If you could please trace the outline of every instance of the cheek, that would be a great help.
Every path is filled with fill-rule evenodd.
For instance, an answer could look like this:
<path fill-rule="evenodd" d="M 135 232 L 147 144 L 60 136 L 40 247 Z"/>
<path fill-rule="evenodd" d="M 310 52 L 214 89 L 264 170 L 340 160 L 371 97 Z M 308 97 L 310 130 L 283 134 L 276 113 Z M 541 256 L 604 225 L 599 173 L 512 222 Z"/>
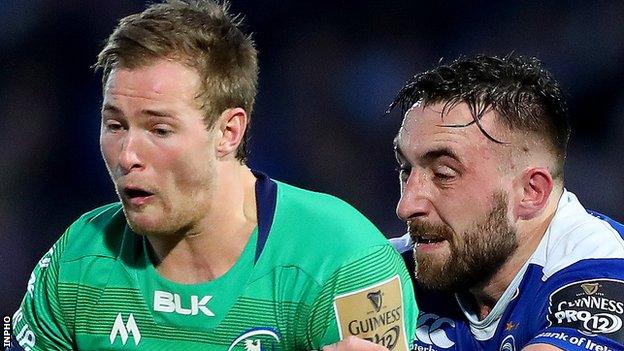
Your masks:
<path fill-rule="evenodd" d="M 204 184 L 211 174 L 211 162 L 207 151 L 195 148 L 184 152 L 177 152 L 165 153 L 160 157 L 156 161 L 160 167 L 166 167 L 169 171 L 170 179 L 177 188 L 182 190 L 189 189 L 194 192 Z"/>
<path fill-rule="evenodd" d="M 453 191 L 453 193 L 444 193 L 441 197 L 441 201 L 438 209 L 441 219 L 452 228 L 456 235 L 460 236 L 469 228 L 486 216 L 492 205 L 493 191 L 485 188 L 482 184 L 472 186 L 463 186 Z"/>
<path fill-rule="evenodd" d="M 105 163 L 109 169 L 118 158 L 118 153 L 119 155 L 118 149 L 116 145 L 118 140 L 110 136 L 104 135 L 100 137 L 100 150 Z"/>

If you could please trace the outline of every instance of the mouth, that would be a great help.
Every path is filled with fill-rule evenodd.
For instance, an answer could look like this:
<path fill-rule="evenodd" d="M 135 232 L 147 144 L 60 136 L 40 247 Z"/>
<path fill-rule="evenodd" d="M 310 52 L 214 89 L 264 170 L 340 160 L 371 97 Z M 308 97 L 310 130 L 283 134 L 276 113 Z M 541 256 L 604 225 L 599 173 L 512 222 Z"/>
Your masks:
<path fill-rule="evenodd" d="M 424 235 L 416 235 L 415 240 L 415 241 L 418 245 L 427 244 L 425 245 L 434 244 L 440 243 L 447 240 L 441 237 L 431 236 L 427 236 L 427 234 Z"/>
<path fill-rule="evenodd" d="M 154 194 L 154 193 L 142 188 L 133 186 L 128 186 L 123 188 L 123 197 L 127 199 L 131 204 L 136 205 L 142 205 L 148 202 Z"/>
<path fill-rule="evenodd" d="M 414 243 L 414 250 L 422 253 L 431 252 L 443 248 L 448 240 L 444 236 L 434 233 L 423 231 L 411 231 L 411 237 Z"/>

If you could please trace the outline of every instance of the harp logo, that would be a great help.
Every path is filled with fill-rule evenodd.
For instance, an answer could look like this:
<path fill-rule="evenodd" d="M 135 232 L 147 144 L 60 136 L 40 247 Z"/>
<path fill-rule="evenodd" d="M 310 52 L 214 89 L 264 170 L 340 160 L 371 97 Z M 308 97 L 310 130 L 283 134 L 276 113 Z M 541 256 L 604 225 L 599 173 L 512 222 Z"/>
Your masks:
<path fill-rule="evenodd" d="M 367 297 L 373 306 L 376 312 L 379 312 L 381 309 L 383 304 L 382 299 L 381 290 L 376 290 L 378 291 L 367 293 Z"/>
<path fill-rule="evenodd" d="M 584 283 L 586 284 L 581 284 L 581 287 L 586 294 L 589 295 L 593 295 L 597 292 L 598 292 L 599 287 L 599 283 Z"/>

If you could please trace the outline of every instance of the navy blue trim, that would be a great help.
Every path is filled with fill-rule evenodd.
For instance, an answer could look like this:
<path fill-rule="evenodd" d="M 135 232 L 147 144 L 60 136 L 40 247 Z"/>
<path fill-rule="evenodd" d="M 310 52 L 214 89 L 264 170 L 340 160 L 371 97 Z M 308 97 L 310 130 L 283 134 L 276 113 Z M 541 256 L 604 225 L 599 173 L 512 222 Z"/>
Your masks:
<path fill-rule="evenodd" d="M 257 179 L 255 188 L 258 226 L 258 236 L 254 264 L 257 262 L 265 246 L 273 221 L 277 199 L 277 184 L 266 175 L 264 173 L 251 170 Z"/>
<path fill-rule="evenodd" d="M 25 351 L 19 344 L 16 339 L 14 335 L 11 335 L 11 337 L 10 346 L 6 349 L 4 350 L 9 351 Z"/>

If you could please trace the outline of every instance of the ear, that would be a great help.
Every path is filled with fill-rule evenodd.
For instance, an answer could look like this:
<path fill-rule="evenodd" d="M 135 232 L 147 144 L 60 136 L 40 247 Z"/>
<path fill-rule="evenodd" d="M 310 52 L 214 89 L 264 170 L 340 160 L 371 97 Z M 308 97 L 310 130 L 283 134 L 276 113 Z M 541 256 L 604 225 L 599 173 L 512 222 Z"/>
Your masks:
<path fill-rule="evenodd" d="M 529 168 L 523 172 L 520 179 L 521 185 L 521 196 L 520 200 L 516 205 L 516 214 L 520 219 L 529 220 L 539 215 L 547 205 L 551 193 L 554 186 L 552 176 L 547 168 Z"/>
<path fill-rule="evenodd" d="M 248 122 L 248 117 L 245 110 L 241 108 L 232 108 L 224 111 L 221 115 L 217 123 L 219 129 L 220 135 L 217 146 L 217 157 L 221 159 L 231 154 L 235 155 L 237 149 L 244 137 Z"/>

